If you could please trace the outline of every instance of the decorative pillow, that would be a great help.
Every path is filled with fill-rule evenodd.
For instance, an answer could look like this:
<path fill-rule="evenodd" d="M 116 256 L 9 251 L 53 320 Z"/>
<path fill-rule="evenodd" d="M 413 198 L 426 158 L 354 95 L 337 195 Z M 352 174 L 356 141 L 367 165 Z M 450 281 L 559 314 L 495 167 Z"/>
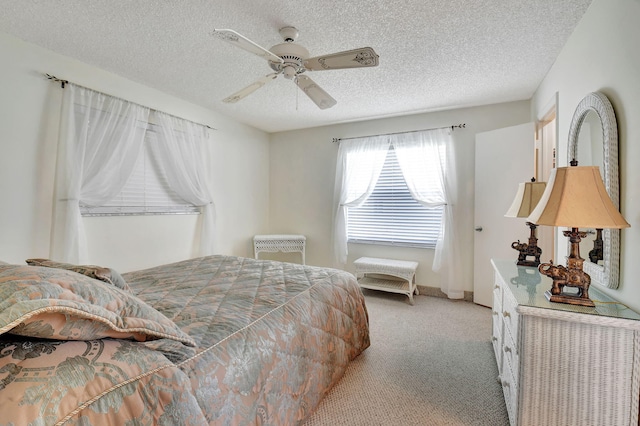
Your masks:
<path fill-rule="evenodd" d="M 11 265 L 0 265 L 0 334 L 9 333 L 30 337 L 64 340 L 93 340 L 107 337 L 130 339 L 144 341 L 164 338 L 176 340 L 188 346 L 195 346 L 194 340 L 181 330 L 168 318 L 135 296 L 112 285 L 65 269 L 33 266 Z"/>
<path fill-rule="evenodd" d="M 118 272 L 113 269 L 109 268 L 92 265 L 76 265 L 54 261 L 47 259 L 27 259 L 26 263 L 32 266 L 39 266 L 57 268 L 69 270 L 106 282 L 126 291 L 130 291 L 130 288 L 122 276 Z"/>

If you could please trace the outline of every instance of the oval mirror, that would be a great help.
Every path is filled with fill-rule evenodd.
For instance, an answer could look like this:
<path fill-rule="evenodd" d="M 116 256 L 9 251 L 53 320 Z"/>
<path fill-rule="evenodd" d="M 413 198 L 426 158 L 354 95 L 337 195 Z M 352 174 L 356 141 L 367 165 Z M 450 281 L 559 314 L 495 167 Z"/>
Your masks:
<path fill-rule="evenodd" d="M 584 97 L 578 105 L 574 113 L 570 127 L 568 142 L 568 163 L 574 159 L 578 160 L 578 165 L 599 165 L 606 189 L 614 205 L 619 209 L 618 141 L 617 124 L 613 108 L 607 97 L 599 92 L 593 92 Z M 590 234 L 583 244 L 585 249 L 589 251 L 589 256 L 585 257 L 583 268 L 591 277 L 592 282 L 614 289 L 618 287 L 619 269 L 620 229 L 605 229 L 603 230 L 585 230 Z M 595 249 L 601 244 L 602 249 L 600 253 Z"/>
<path fill-rule="evenodd" d="M 604 173 L 603 152 L 604 154 L 603 137 L 603 130 L 600 118 L 596 112 L 592 110 L 588 110 L 580 127 L 577 137 L 577 159 L 579 165 L 595 165 L 599 166 L 603 181 L 605 180 Z M 602 235 L 603 229 L 581 229 L 587 233 L 587 237 L 582 239 L 581 246 L 587 262 L 592 262 L 604 267 L 604 255 Z M 589 250 L 587 254 L 585 250 Z"/>

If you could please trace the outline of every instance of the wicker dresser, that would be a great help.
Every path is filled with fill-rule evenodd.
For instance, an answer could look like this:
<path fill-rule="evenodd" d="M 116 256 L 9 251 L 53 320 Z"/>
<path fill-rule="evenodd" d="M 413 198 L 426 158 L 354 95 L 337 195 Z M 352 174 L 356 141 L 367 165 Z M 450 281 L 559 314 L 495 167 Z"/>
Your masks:
<path fill-rule="evenodd" d="M 590 297 L 596 303 L 596 308 L 584 307 L 548 302 L 543 293 L 551 287 L 551 280 L 538 272 L 537 268 L 517 266 L 513 260 L 491 260 L 495 270 L 495 283 L 493 297 L 493 325 L 492 342 L 511 425 L 637 426 L 638 420 L 640 381 L 640 315 L 606 296 L 594 286 L 589 287 Z"/>

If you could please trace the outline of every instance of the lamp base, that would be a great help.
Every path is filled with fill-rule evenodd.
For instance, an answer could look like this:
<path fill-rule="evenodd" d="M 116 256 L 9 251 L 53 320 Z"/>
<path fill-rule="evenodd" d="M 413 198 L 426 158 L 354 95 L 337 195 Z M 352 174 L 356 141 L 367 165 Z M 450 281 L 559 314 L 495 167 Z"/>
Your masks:
<path fill-rule="evenodd" d="M 540 265 L 540 258 L 542 251 L 537 245 L 536 231 L 537 225 L 529 222 L 526 223 L 530 228 L 529 244 L 522 243 L 518 240 L 517 242 L 513 242 L 511 247 L 520 252 L 516 264 L 520 266 L 525 266 L 536 267 Z M 533 257 L 533 259 L 529 258 Z"/>
<path fill-rule="evenodd" d="M 550 290 L 545 291 L 545 296 L 549 301 L 553 302 L 584 306 L 591 307 L 595 307 L 594 302 L 588 298 L 577 295 L 568 294 L 564 293 L 556 295 L 553 295 Z"/>
<path fill-rule="evenodd" d="M 549 301 L 584 306 L 593 307 L 596 305 L 590 300 L 588 291 L 591 280 L 589 275 L 583 271 L 583 265 L 584 259 L 580 258 L 579 247 L 580 240 L 586 236 L 586 233 L 580 231 L 576 228 L 572 228 L 571 230 L 563 231 L 564 235 L 570 237 L 571 248 L 569 257 L 567 259 L 567 267 L 550 263 L 546 263 L 538 265 L 538 270 L 542 274 L 552 278 L 553 282 L 551 290 L 546 290 L 545 295 Z M 568 293 L 564 292 L 564 287 L 573 287 L 577 289 L 577 293 Z"/>

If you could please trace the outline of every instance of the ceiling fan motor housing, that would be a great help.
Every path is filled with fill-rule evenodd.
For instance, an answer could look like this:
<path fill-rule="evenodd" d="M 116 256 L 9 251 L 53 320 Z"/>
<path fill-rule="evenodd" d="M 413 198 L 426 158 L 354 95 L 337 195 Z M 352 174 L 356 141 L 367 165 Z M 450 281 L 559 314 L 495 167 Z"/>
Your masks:
<path fill-rule="evenodd" d="M 300 45 L 292 42 L 285 42 L 271 47 L 270 51 L 276 55 L 283 59 L 284 63 L 280 63 L 269 61 L 269 64 L 272 69 L 277 72 L 282 72 L 286 78 L 291 79 L 297 75 L 303 73 L 305 69 L 301 62 L 309 57 L 309 53 L 307 49 Z"/>

